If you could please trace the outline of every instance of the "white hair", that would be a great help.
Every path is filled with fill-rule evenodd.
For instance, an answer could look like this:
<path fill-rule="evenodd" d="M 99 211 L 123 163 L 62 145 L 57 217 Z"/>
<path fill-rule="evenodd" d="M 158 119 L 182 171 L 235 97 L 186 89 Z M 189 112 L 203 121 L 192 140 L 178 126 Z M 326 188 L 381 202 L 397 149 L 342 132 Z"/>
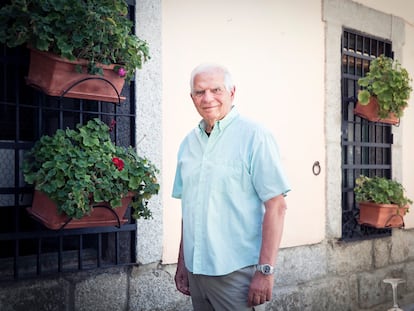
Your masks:
<path fill-rule="evenodd" d="M 193 91 L 194 85 L 194 78 L 199 74 L 203 73 L 222 72 L 224 76 L 224 85 L 226 89 L 230 92 L 233 89 L 234 85 L 231 74 L 230 73 L 227 68 L 221 65 L 212 63 L 203 63 L 194 68 L 191 74 L 190 83 L 191 92 Z"/>

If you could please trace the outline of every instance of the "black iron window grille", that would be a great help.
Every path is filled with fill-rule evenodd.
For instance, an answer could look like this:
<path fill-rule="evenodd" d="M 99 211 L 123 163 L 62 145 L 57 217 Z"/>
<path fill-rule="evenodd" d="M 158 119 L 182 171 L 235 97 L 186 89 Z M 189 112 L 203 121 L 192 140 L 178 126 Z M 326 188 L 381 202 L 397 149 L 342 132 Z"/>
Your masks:
<path fill-rule="evenodd" d="M 358 217 L 359 211 L 355 204 L 353 191 L 355 179 L 361 174 L 369 176 L 383 176 L 391 179 L 392 173 L 392 162 L 391 151 L 393 140 L 391 125 L 371 122 L 354 115 L 353 111 L 357 100 L 358 87 L 357 80 L 368 72 L 370 61 L 381 54 L 392 58 L 392 45 L 390 41 L 378 38 L 348 29 L 344 29 L 342 39 L 342 68 L 341 72 L 342 94 L 342 112 L 341 135 L 342 157 L 342 240 L 354 240 L 378 237 L 392 234 L 390 229 L 377 229 L 358 224 Z"/>
<path fill-rule="evenodd" d="M 45 134 L 52 134 L 59 128 L 74 128 L 77 123 L 84 123 L 93 118 L 99 118 L 109 125 L 112 120 L 116 120 L 116 129 L 111 133 L 113 140 L 120 146 L 135 146 L 135 112 L 134 83 L 125 86 L 121 94 L 127 98 L 121 105 L 105 102 L 56 97 L 50 97 L 26 85 L 24 78 L 27 73 L 29 57 L 29 51 L 25 48 L 10 49 L 0 44 L 0 255 L 0 281 L 8 281 L 61 273 L 115 266 L 136 264 L 136 222 L 132 219 L 130 209 L 127 213 L 128 222 L 120 227 L 104 227 L 77 229 L 49 230 L 30 217 L 26 210 L 31 204 L 33 188 L 25 184 L 21 168 L 24 152 L 32 147 L 35 141 Z M 134 8 L 129 12 L 133 16 Z"/>

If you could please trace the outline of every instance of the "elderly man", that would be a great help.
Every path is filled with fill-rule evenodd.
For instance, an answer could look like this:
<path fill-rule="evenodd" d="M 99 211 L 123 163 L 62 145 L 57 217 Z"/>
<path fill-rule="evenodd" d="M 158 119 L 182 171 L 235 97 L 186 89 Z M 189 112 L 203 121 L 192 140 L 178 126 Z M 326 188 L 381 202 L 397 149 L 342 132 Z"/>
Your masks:
<path fill-rule="evenodd" d="M 235 90 L 230 73 L 223 66 L 212 64 L 204 64 L 195 68 L 191 75 L 191 97 L 196 109 L 202 118 L 197 128 L 191 131 L 180 145 L 172 197 L 181 199 L 182 207 L 182 233 L 175 280 L 178 291 L 191 296 L 194 310 L 227 310 L 231 311 L 252 310 L 263 310 L 265 302 L 271 299 L 274 280 L 274 267 L 282 235 L 286 205 L 284 197 L 290 189 L 281 165 L 277 144 L 269 131 L 260 125 L 240 115 L 233 105 Z"/>

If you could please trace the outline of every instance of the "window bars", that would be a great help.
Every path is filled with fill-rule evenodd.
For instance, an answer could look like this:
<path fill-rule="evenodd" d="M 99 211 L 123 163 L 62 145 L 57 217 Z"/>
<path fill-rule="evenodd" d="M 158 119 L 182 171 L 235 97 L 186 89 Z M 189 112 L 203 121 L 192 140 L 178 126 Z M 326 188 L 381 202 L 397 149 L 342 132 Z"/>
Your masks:
<path fill-rule="evenodd" d="M 0 44 L 0 215 L 0 281 L 6 281 L 30 278 L 61 273 L 115 266 L 128 265 L 136 263 L 136 223 L 131 216 L 131 211 L 127 211 L 128 222 L 120 227 L 102 227 L 78 229 L 49 230 L 30 217 L 26 210 L 31 204 L 33 188 L 25 184 L 21 167 L 25 150 L 30 149 L 43 134 L 52 134 L 59 128 L 72 128 L 78 123 L 84 123 L 93 118 L 99 118 L 109 125 L 112 119 L 116 120 L 117 127 L 111 134 L 116 144 L 126 146 L 135 146 L 135 98 L 134 83 L 125 86 L 122 95 L 127 98 L 121 105 L 105 102 L 56 97 L 50 97 L 26 85 L 24 77 L 27 73 L 29 54 L 26 48 L 9 49 Z M 130 10 L 132 21 L 134 9 Z"/>
<path fill-rule="evenodd" d="M 353 111 L 357 101 L 357 95 L 359 88 L 357 81 L 368 72 L 370 61 L 381 54 L 392 58 L 392 46 L 390 41 L 363 34 L 354 30 L 344 29 L 342 39 L 342 67 L 341 71 L 342 97 L 341 145 L 342 149 L 342 240 L 354 240 L 372 238 L 391 234 L 390 229 L 376 229 L 359 225 L 357 220 L 359 212 L 355 204 L 353 188 L 355 180 L 361 174 L 369 176 L 384 176 L 390 178 L 392 165 L 391 150 L 393 139 L 391 126 L 383 123 L 373 123 L 354 115 Z"/>

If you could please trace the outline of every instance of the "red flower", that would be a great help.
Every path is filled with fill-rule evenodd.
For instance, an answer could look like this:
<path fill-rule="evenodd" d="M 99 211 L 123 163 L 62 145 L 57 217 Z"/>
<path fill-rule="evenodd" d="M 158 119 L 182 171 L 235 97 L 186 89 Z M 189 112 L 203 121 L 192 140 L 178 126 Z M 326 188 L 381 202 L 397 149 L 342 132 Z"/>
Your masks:
<path fill-rule="evenodd" d="M 112 160 L 112 161 L 115 165 L 119 171 L 122 171 L 124 167 L 124 161 L 121 159 L 117 157 L 114 157 Z"/>

